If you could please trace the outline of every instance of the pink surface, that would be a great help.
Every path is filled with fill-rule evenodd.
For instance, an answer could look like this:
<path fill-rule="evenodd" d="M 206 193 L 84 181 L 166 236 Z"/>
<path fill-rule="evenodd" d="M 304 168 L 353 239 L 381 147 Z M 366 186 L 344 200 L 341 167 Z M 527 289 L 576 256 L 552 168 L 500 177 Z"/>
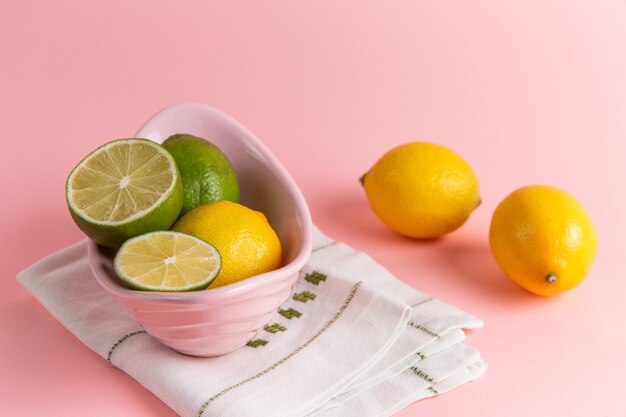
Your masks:
<path fill-rule="evenodd" d="M 65 177 L 82 156 L 106 140 L 131 135 L 150 114 L 176 101 L 205 102 L 233 116 L 255 133 L 289 170 L 309 202 L 314 222 L 326 233 L 369 253 L 406 283 L 484 318 L 486 327 L 468 336 L 491 366 L 482 379 L 441 397 L 420 402 L 398 413 L 398 417 L 467 415 L 480 416 L 623 416 L 626 412 L 624 389 L 626 335 L 622 330 L 626 312 L 623 258 L 626 125 L 626 2 L 561 0 L 442 2 L 435 1 L 189 2 L 183 7 L 158 1 L 10 2 L 0 12 L 0 111 L 4 191 L 0 210 L 3 236 L 0 251 L 6 275 L 0 284 L 0 415 L 103 416 L 170 415 L 174 413 L 141 386 L 84 347 L 15 282 L 16 273 L 44 255 L 82 238 L 66 210 L 63 191 Z M 600 242 L 598 258 L 587 282 L 570 293 L 554 299 L 539 298 L 521 290 L 503 276 L 490 255 L 487 239 L 488 222 L 497 203 L 516 187 L 542 182 L 565 188 L 584 202 L 597 226 Z M 372 214 L 357 180 L 387 148 L 411 140 L 432 140 L 457 150 L 474 168 L 481 184 L 483 203 L 462 229 L 443 239 L 419 243 L 390 233 Z"/>

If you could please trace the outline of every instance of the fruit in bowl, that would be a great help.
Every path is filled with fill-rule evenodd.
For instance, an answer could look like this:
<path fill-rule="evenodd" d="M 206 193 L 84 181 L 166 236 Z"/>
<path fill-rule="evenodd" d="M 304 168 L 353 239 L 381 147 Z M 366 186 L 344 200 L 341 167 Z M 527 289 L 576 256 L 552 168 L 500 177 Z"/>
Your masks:
<path fill-rule="evenodd" d="M 179 172 L 173 157 L 161 146 L 147 139 L 129 138 L 109 142 L 87 155 L 69 174 L 66 184 L 66 199 L 72 217 L 79 228 L 96 243 L 106 247 L 117 248 L 125 241 L 140 234 L 160 230 L 167 230 L 178 218 L 183 202 L 183 189 Z"/>
<path fill-rule="evenodd" d="M 214 246 L 202 240 L 186 234 L 167 231 L 158 231 L 140 235 L 125 242 L 116 254 L 114 261 L 115 271 L 120 279 L 130 288 L 138 290 L 159 291 L 186 291 L 203 289 L 210 285 L 221 270 L 221 255 Z"/>
<path fill-rule="evenodd" d="M 239 181 L 241 204 L 250 210 L 263 213 L 276 236 L 280 247 L 280 264 L 273 263 L 270 271 L 255 271 L 253 276 L 214 288 L 211 284 L 206 291 L 172 292 L 134 290 L 123 284 L 116 273 L 110 251 L 104 250 L 92 240 L 88 245 L 90 262 L 96 279 L 144 329 L 165 344 L 180 352 L 196 356 L 215 356 L 233 351 L 255 336 L 257 331 L 271 319 L 281 304 L 290 294 L 292 286 L 310 254 L 312 239 L 312 225 L 307 205 L 299 189 L 284 168 L 257 138 L 231 118 L 208 106 L 196 104 L 179 104 L 165 109 L 153 117 L 135 134 L 159 143 L 175 134 L 182 132 L 202 138 L 209 138 L 228 158 Z M 275 256 L 278 250 L 275 246 L 271 251 Z"/>
<path fill-rule="evenodd" d="M 197 237 L 215 246 L 221 255 L 222 268 L 210 288 L 214 288 L 243 280 L 249 277 L 274 270 L 279 267 L 282 257 L 282 250 L 279 238 L 268 222 L 264 214 L 241 205 L 225 200 L 198 206 L 179 219 L 171 229 Z"/>
<path fill-rule="evenodd" d="M 235 172 L 227 156 L 214 144 L 203 138 L 187 134 L 174 134 L 166 139 L 163 143 L 163 147 L 172 155 L 180 172 L 183 186 L 183 204 L 180 215 L 184 215 L 192 209 L 206 203 L 224 200 L 238 203 L 240 198 L 238 180 Z"/>

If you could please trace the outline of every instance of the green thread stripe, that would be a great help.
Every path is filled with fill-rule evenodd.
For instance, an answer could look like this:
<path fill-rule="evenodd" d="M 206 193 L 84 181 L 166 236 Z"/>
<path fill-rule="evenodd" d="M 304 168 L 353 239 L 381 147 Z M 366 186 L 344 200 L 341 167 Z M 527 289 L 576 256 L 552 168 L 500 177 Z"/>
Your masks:
<path fill-rule="evenodd" d="M 440 335 L 434 331 L 427 328 L 426 327 L 419 324 L 417 324 L 413 322 L 409 322 L 408 324 L 413 327 L 422 331 L 434 337 L 440 338 Z"/>
<path fill-rule="evenodd" d="M 111 364 L 111 358 L 114 351 L 119 345 L 129 338 L 138 334 L 147 333 L 145 330 L 139 330 L 127 334 L 118 340 L 111 348 L 108 353 L 107 357 L 107 361 Z"/>
<path fill-rule="evenodd" d="M 425 355 L 420 352 L 418 352 L 415 354 L 419 357 L 420 357 L 421 360 L 423 360 L 427 357 Z"/>
<path fill-rule="evenodd" d="M 278 323 L 274 323 L 271 325 L 265 325 L 263 329 L 271 333 L 276 333 L 280 331 L 281 332 L 285 331 L 287 328 L 283 326 Z"/>
<path fill-rule="evenodd" d="M 435 383 L 435 380 L 429 375 L 424 371 L 416 367 L 411 367 L 410 369 L 418 376 L 430 383 L 433 384 Z"/>
<path fill-rule="evenodd" d="M 348 307 L 352 301 L 362 282 L 357 282 L 353 287 L 351 291 L 342 305 L 332 318 L 315 334 L 303 344 L 282 359 L 257 374 L 231 386 L 223 390 L 207 400 L 200 408 L 198 413 L 198 417 L 201 417 L 204 413 L 208 406 L 218 398 L 231 391 L 270 372 L 297 354 L 309 345 L 333 325 L 341 316 Z"/>
<path fill-rule="evenodd" d="M 432 392 L 436 395 L 439 395 L 439 391 L 438 390 L 433 387 L 435 386 L 429 386 L 427 389 Z"/>
<path fill-rule="evenodd" d="M 314 300 L 316 298 L 316 294 L 313 293 L 308 291 L 302 291 L 302 292 L 294 294 L 292 298 L 292 299 L 305 303 L 310 300 Z"/>
<path fill-rule="evenodd" d="M 310 273 L 306 273 L 305 278 L 306 281 L 312 283 L 316 285 L 319 285 L 320 281 L 326 281 L 327 275 L 321 273 L 316 271 L 314 271 Z"/>
<path fill-rule="evenodd" d="M 286 310 L 282 309 L 279 310 L 279 314 L 280 314 L 284 317 L 290 320 L 294 317 L 299 318 L 301 317 L 302 313 L 292 308 L 290 308 Z"/>
<path fill-rule="evenodd" d="M 334 241 L 316 248 L 312 249 L 312 253 L 320 250 L 327 249 L 325 248 L 331 247 L 338 243 L 337 241 Z"/>
<path fill-rule="evenodd" d="M 409 307 L 416 307 L 434 300 L 434 298 L 430 297 L 423 300 L 413 304 Z"/>
<path fill-rule="evenodd" d="M 254 340 L 250 340 L 246 345 L 251 347 L 256 348 L 260 346 L 265 346 L 268 342 L 267 340 L 261 339 L 258 339 Z"/>

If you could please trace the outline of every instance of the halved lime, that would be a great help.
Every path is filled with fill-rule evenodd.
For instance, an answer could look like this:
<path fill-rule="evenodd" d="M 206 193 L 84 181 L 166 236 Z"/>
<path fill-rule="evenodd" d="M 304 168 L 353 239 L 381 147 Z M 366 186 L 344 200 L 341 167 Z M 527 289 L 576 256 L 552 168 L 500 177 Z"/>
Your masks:
<path fill-rule="evenodd" d="M 119 250 L 114 260 L 114 267 L 120 279 L 133 289 L 153 291 L 164 291 L 177 292 L 204 289 L 214 280 L 221 268 L 221 256 L 217 249 L 210 244 L 197 238 L 181 233 L 169 231 L 161 231 L 141 235 L 126 241 Z"/>
<path fill-rule="evenodd" d="M 66 198 L 72 217 L 81 230 L 97 243 L 109 247 L 118 247 L 127 239 L 145 233 L 158 230 L 167 230 L 177 218 L 182 206 L 182 185 L 179 172 L 173 157 L 161 146 L 146 139 L 130 138 L 112 141 L 95 150 L 82 160 L 73 170 L 68 177 L 66 185 Z"/>

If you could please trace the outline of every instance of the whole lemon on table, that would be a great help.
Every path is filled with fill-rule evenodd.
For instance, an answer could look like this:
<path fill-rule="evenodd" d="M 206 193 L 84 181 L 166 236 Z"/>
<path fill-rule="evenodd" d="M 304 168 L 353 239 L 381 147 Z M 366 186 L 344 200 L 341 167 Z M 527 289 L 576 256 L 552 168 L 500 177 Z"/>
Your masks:
<path fill-rule="evenodd" d="M 181 211 L 181 215 L 200 205 L 214 201 L 227 200 L 238 203 L 240 198 L 238 180 L 235 172 L 228 158 L 217 146 L 205 139 L 187 134 L 176 134 L 167 138 L 162 145 L 173 157 L 180 173 L 183 189 L 183 205 Z"/>
<path fill-rule="evenodd" d="M 453 231 L 461 226 L 481 201 L 477 178 L 470 166 L 457 154 L 448 148 L 437 144 L 422 142 L 414 142 L 401 145 L 388 151 L 376 163 L 361 179 L 371 206 L 376 215 L 390 228 L 403 235 L 416 238 L 431 238 L 440 236 Z"/>
<path fill-rule="evenodd" d="M 595 258 L 597 246 L 597 235 L 591 220 L 583 206 L 571 195 L 564 191 L 554 187 L 542 185 L 522 187 L 513 192 L 499 204 L 493 214 L 489 234 L 491 250 L 498 264 L 511 279 L 526 289 L 538 295 L 554 295 L 575 287 L 584 280 Z"/>
<path fill-rule="evenodd" d="M 221 270 L 209 288 L 214 288 L 240 281 L 255 275 L 271 271 L 279 267 L 282 259 L 282 250 L 280 241 L 264 214 L 239 204 L 224 200 L 217 202 L 205 204 L 193 209 L 179 219 L 173 226 L 171 230 L 192 235 L 213 245 L 219 252 L 221 256 Z"/>

